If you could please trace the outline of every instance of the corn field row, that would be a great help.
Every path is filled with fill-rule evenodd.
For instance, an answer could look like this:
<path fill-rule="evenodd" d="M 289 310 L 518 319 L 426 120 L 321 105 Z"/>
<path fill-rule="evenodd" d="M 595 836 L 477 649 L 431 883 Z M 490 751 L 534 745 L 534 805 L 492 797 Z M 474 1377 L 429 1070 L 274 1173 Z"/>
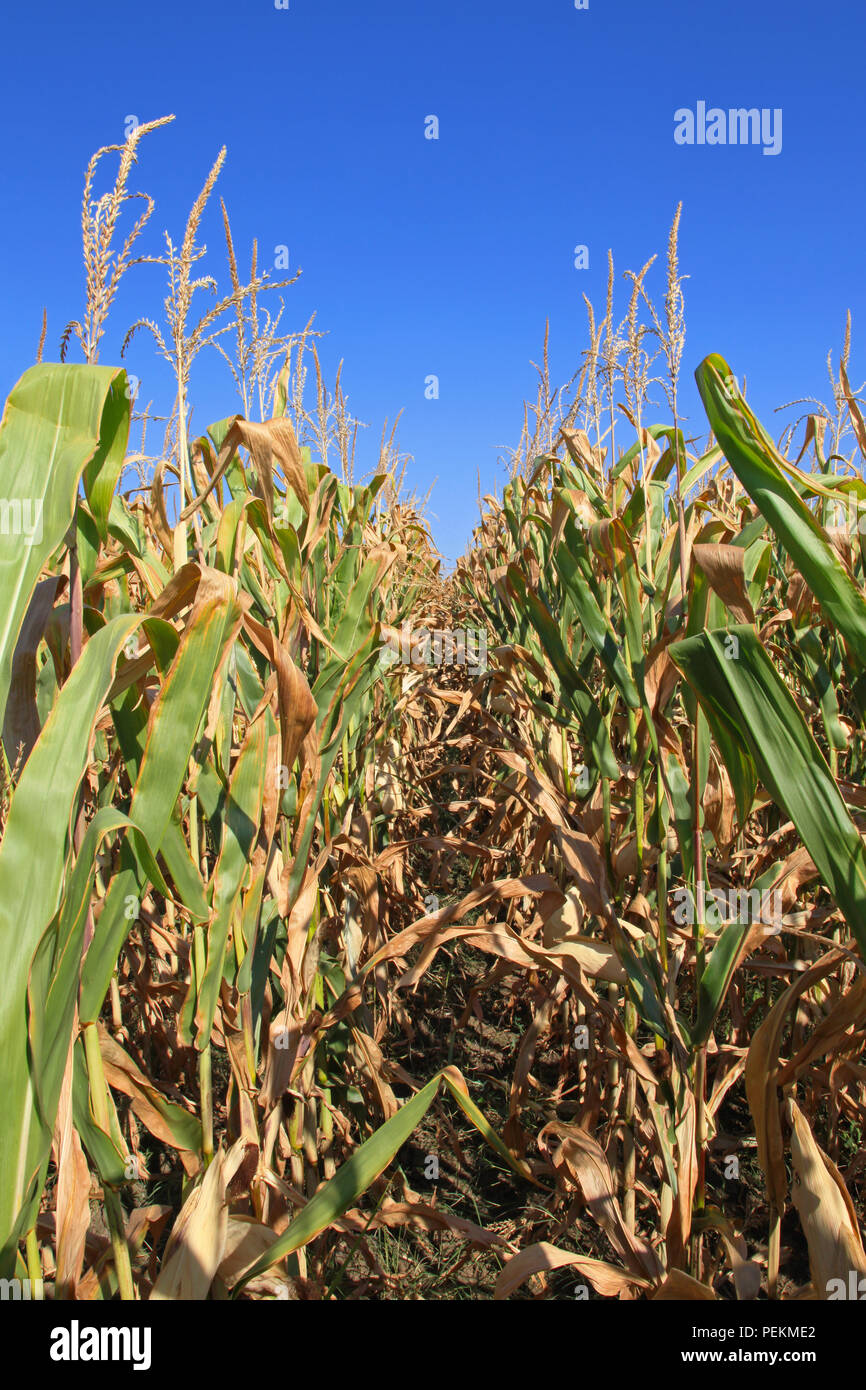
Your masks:
<path fill-rule="evenodd" d="M 58 363 L 38 359 L 10 392 L 0 427 L 0 1215 L 0 1279 L 26 1281 L 54 1300 L 334 1299 L 443 1297 L 751 1300 L 840 1298 L 862 1276 L 866 1098 L 866 783 L 866 422 L 848 376 L 850 323 L 827 408 L 814 401 L 777 444 L 754 414 L 728 362 L 714 353 L 695 372 L 710 438 L 703 449 L 684 434 L 678 392 L 685 331 L 674 219 L 661 317 L 636 273 L 622 325 L 613 315 L 613 265 L 604 319 L 588 305 L 588 349 L 570 386 L 552 392 L 546 358 L 502 495 L 485 497 L 470 548 L 448 578 L 391 432 L 368 479 L 355 481 L 357 428 L 340 385 L 326 389 L 311 328 L 284 335 L 255 255 L 244 285 L 223 207 L 231 292 L 195 276 L 198 225 L 220 172 L 219 156 L 177 247 L 167 235 L 165 323 L 142 318 L 122 344 L 146 331 L 175 372 L 176 396 L 160 450 L 147 454 L 149 423 L 125 368 L 99 362 L 108 313 L 154 205 L 118 239 L 137 145 L 157 120 L 119 147 L 114 189 L 95 198 L 101 150 L 88 167 L 84 198 L 85 315 L 66 329 Z M 198 435 L 190 428 L 191 365 L 204 346 L 224 353 L 243 407 Z M 663 358 L 667 423 L 650 423 L 653 361 Z M 193 295 L 208 288 L 212 306 L 193 324 Z M 305 407 L 307 365 L 315 366 L 315 403 Z"/>

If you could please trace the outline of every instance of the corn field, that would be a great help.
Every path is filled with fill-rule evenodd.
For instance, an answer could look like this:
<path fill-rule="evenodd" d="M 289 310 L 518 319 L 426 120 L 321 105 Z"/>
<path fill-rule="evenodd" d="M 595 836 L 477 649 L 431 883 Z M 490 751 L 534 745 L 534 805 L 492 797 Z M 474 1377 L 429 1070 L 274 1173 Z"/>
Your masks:
<path fill-rule="evenodd" d="M 358 428 L 340 382 L 326 386 L 312 326 L 288 334 L 255 250 L 245 284 L 223 206 L 229 291 L 197 273 L 199 224 L 219 178 L 222 152 L 192 209 L 182 240 L 157 258 L 137 254 L 154 202 L 128 189 L 138 145 L 163 119 L 93 156 L 84 186 L 85 309 L 48 362 L 45 340 L 7 399 L 0 427 L 0 1278 L 37 1284 L 46 1300 L 346 1300 L 351 1299 L 832 1300 L 866 1275 L 861 1229 L 866 1207 L 866 781 L 866 420 L 849 378 L 850 320 L 826 405 L 808 401 L 777 443 L 753 412 L 731 364 L 714 352 L 696 367 L 706 444 L 686 437 L 679 405 L 686 328 L 674 217 L 661 311 L 645 288 L 652 261 L 632 275 L 625 315 L 616 322 L 613 260 L 605 316 L 588 304 L 587 350 L 571 383 L 552 390 L 546 354 L 501 495 L 483 497 L 470 549 L 447 576 L 407 462 L 386 426 L 373 474 L 356 481 Z M 119 282 L 146 258 L 166 270 L 165 318 L 134 323 L 109 367 L 100 354 Z M 191 365 L 205 347 L 222 353 L 242 407 L 198 434 L 191 427 Z M 172 369 L 176 392 L 159 446 L 124 360 L 148 338 Z M 93 191 L 112 153 L 119 168 L 107 194 Z"/>

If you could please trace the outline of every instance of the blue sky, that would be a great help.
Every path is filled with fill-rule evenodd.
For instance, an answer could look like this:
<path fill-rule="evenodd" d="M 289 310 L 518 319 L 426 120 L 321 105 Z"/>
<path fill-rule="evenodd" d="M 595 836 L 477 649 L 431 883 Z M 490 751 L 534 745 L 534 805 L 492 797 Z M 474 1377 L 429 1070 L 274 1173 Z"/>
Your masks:
<path fill-rule="evenodd" d="M 138 7 L 95 0 L 75 7 L 49 0 L 35 7 L 5 7 L 0 27 L 6 62 L 0 100 L 5 216 L 0 223 L 2 274 L 0 382 L 4 395 L 35 357 L 43 303 L 48 309 L 47 359 L 56 358 L 61 331 L 83 306 L 79 211 L 83 171 L 93 149 L 122 139 L 127 115 L 144 121 L 173 111 L 176 122 L 145 140 L 133 185 L 152 193 L 158 205 L 141 247 L 158 255 L 164 226 L 179 240 L 187 213 L 222 143 L 229 151 L 218 189 L 227 202 L 241 260 L 256 236 L 264 259 L 283 243 L 304 277 L 287 293 L 286 324 L 300 329 L 315 309 L 328 379 L 342 357 L 350 408 L 369 424 L 361 464 L 377 444 L 383 420 L 403 408 L 398 440 L 413 457 L 408 480 L 422 493 L 437 479 L 431 502 L 435 535 L 447 557 L 461 553 L 476 519 L 477 472 L 485 491 L 504 482 L 498 447 L 516 443 L 548 316 L 553 376 L 564 381 L 577 369 L 586 342 L 583 291 L 603 309 L 608 246 L 614 251 L 622 313 L 628 296 L 621 272 L 660 252 L 649 283 L 662 300 L 664 247 L 675 205 L 682 198 L 681 271 L 687 274 L 684 406 L 692 433 L 705 432 L 691 373 L 708 351 L 723 352 L 774 436 L 781 428 L 773 407 L 809 393 L 827 399 L 825 355 L 839 352 L 846 309 L 854 313 L 852 380 L 858 385 L 864 312 L 862 155 L 866 113 L 862 66 L 866 19 L 861 5 L 730 1 L 726 6 L 598 0 L 577 11 L 572 0 L 366 0 L 291 0 L 287 11 L 267 0 L 152 0 Z M 759 146 L 680 146 L 674 142 L 674 112 L 706 106 L 783 109 L 783 150 L 767 157 Z M 124 330 L 138 315 L 161 316 L 161 268 L 143 265 L 130 274 L 110 320 L 101 361 L 117 361 Z M 199 358 L 193 385 L 197 429 L 238 409 L 226 366 L 212 353 Z M 168 406 L 166 376 L 142 338 L 129 362 L 155 408 Z M 208 269 L 226 284 L 218 197 L 204 222 Z M 439 140 L 424 139 L 425 116 L 439 117 Z M 577 244 L 589 247 L 589 269 L 573 268 Z M 425 379 L 439 376 L 439 400 L 425 400 Z"/>

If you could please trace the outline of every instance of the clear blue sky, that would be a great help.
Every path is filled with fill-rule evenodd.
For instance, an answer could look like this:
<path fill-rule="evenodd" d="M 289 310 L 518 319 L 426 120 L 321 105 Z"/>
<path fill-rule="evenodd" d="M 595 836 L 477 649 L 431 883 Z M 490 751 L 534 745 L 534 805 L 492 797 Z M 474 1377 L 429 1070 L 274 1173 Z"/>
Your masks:
<path fill-rule="evenodd" d="M 724 6 L 683 1 L 595 0 L 579 12 L 571 0 L 294 0 L 282 11 L 269 0 L 150 0 L 140 5 L 39 3 L 5 8 L 2 19 L 2 312 L 0 383 L 4 395 L 35 356 L 43 303 L 48 309 L 47 359 L 56 358 L 61 331 L 83 306 L 79 211 L 83 170 L 93 149 L 123 138 L 124 120 L 176 113 L 176 123 L 146 138 L 135 178 L 158 202 L 143 248 L 159 253 L 163 226 L 180 239 L 185 217 L 221 144 L 229 149 L 220 183 L 243 259 L 254 236 L 264 251 L 284 242 L 305 274 L 287 297 L 287 322 L 300 329 L 315 308 L 329 379 L 342 357 L 350 407 L 370 425 L 365 448 L 377 441 L 383 419 L 405 408 L 398 438 L 415 459 L 409 478 L 421 492 L 438 478 L 432 501 L 435 535 L 448 557 L 461 553 L 476 517 L 476 469 L 486 490 L 503 481 L 496 446 L 515 443 L 548 315 L 554 375 L 565 381 L 586 342 L 582 291 L 603 307 L 607 248 L 613 247 L 618 275 L 660 252 L 651 284 L 662 298 L 664 241 L 677 201 L 684 200 L 681 240 L 688 332 L 684 360 L 690 428 L 704 430 L 691 372 L 709 350 L 725 354 L 774 436 L 780 431 L 773 407 L 805 393 L 827 396 L 824 360 L 839 349 L 846 308 L 854 314 L 853 380 L 864 370 L 863 163 L 866 97 L 862 75 L 866 15 L 861 3 L 731 0 Z M 783 108 L 783 151 L 766 157 L 760 147 L 678 146 L 674 141 L 674 111 L 706 106 Z M 162 270 L 147 266 L 133 271 L 113 314 L 101 360 L 117 360 L 122 333 L 133 317 L 162 314 Z M 197 429 L 238 409 L 227 371 L 215 354 L 200 360 L 194 386 Z M 159 406 L 167 381 L 142 338 L 130 367 Z M 217 198 L 206 221 L 207 265 L 224 284 L 225 263 Z M 434 113 L 441 123 L 438 142 L 424 139 L 424 119 Z M 574 270 L 573 247 L 589 246 L 590 269 Z M 440 399 L 424 399 L 429 374 L 440 377 Z"/>

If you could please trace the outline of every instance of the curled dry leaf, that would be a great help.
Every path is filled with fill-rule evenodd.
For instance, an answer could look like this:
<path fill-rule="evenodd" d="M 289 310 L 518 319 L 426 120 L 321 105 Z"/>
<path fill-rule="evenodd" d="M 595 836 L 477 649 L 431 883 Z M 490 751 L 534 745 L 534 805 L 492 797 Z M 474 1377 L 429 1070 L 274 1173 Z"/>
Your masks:
<path fill-rule="evenodd" d="M 634 1289 L 650 1289 L 649 1280 L 603 1261 L 566 1251 L 547 1242 L 540 1242 L 525 1248 L 507 1262 L 497 1278 L 494 1299 L 503 1301 L 533 1275 L 568 1267 L 573 1268 L 590 1282 L 597 1292 L 606 1297 L 630 1295 Z"/>
<path fill-rule="evenodd" d="M 744 568 L 745 552 L 741 546 L 715 543 L 696 543 L 691 550 L 694 561 L 704 573 L 712 588 L 732 614 L 738 623 L 755 623 L 755 613 L 747 591 Z"/>
<path fill-rule="evenodd" d="M 713 1289 L 679 1269 L 670 1271 L 658 1288 L 649 1297 L 654 1301 L 715 1301 L 716 1297 Z"/>
<path fill-rule="evenodd" d="M 221 1151 L 215 1156 L 200 1182 L 195 1186 L 180 1211 L 169 1238 L 159 1275 L 151 1293 L 151 1301 L 175 1300 L 198 1301 L 206 1298 L 225 1255 L 228 1229 L 227 1187 L 246 1159 L 248 1145 L 240 1139 L 228 1152 Z"/>
<path fill-rule="evenodd" d="M 827 1299 L 832 1295 L 848 1297 L 852 1271 L 859 1278 L 866 1274 L 866 1255 L 851 1198 L 837 1168 L 816 1142 L 808 1122 L 795 1101 L 789 1100 L 788 1111 L 791 1127 L 791 1155 L 795 1178 L 792 1194 L 808 1245 L 812 1284 L 818 1299 Z"/>
<path fill-rule="evenodd" d="M 655 1282 L 661 1274 L 658 1258 L 648 1243 L 628 1228 L 615 1194 L 616 1188 L 607 1158 L 600 1146 L 590 1135 L 574 1126 L 553 1122 L 545 1127 L 539 1140 L 550 1134 L 561 1140 L 554 1164 L 564 1171 L 577 1188 L 586 1208 L 607 1236 L 617 1253 L 632 1272 L 641 1278 Z"/>
<path fill-rule="evenodd" d="M 779 1093 L 780 1049 L 790 1010 L 803 993 L 834 970 L 843 958 L 840 952 L 833 951 L 823 956 L 810 970 L 804 973 L 784 992 L 755 1033 L 750 1046 L 745 1069 L 746 1090 L 755 1125 L 759 1159 L 766 1181 L 768 1195 L 779 1213 L 784 1209 L 788 1188 L 784 1154 L 785 1148 L 782 1126 L 782 1113 Z"/>

